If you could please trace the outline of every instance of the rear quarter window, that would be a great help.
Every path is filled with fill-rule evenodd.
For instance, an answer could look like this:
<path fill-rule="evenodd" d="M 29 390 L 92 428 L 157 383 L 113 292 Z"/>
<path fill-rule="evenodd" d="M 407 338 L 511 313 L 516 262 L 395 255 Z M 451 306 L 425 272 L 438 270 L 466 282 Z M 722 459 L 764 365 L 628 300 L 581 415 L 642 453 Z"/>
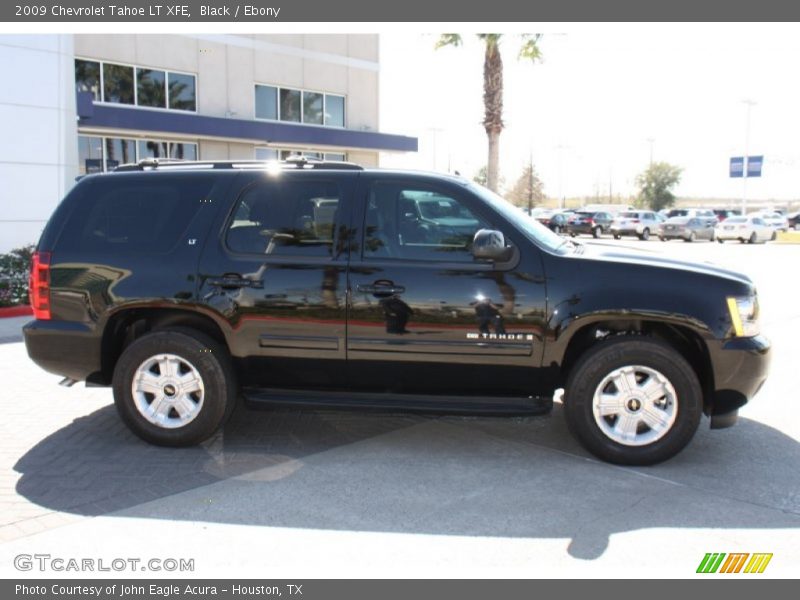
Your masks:
<path fill-rule="evenodd" d="M 194 175 L 188 176 L 142 174 L 144 175 L 113 175 L 97 177 L 85 192 L 68 218 L 58 242 L 59 249 L 115 254 L 124 253 L 167 253 L 176 245 L 203 204 L 208 198 L 215 179 L 211 176 Z"/>

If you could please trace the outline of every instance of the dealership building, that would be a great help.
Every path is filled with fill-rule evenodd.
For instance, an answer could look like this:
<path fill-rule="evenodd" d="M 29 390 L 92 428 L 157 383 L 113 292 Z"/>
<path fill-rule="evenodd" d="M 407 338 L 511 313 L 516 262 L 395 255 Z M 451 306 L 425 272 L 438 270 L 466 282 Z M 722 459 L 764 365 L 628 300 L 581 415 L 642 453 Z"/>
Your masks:
<path fill-rule="evenodd" d="M 82 174 L 99 172 L 147 158 L 201 160 L 273 160 L 296 154 L 331 160 L 345 160 L 376 167 L 382 152 L 416 152 L 418 139 L 384 132 L 379 130 L 379 48 L 377 35 L 115 35 L 71 34 L 67 35 L 0 35 L 0 71 L 6 84 L 0 88 L 0 121 L 4 133 L 0 148 L 0 252 L 35 241 L 56 204 Z"/>

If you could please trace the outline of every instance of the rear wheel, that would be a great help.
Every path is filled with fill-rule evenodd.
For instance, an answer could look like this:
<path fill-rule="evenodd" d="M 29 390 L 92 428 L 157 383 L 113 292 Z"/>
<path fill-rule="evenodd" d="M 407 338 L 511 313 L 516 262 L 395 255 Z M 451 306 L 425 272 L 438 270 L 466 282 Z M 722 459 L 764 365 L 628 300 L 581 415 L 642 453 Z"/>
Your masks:
<path fill-rule="evenodd" d="M 619 234 L 614 234 L 613 237 L 616 241 L 617 240 L 621 239 L 621 235 Z"/>
<path fill-rule="evenodd" d="M 561 230 L 560 226 L 556 225 L 554 225 L 552 229 L 553 232 L 557 234 L 560 234 Z"/>
<path fill-rule="evenodd" d="M 721 244 L 724 243 L 725 240 L 720 238 L 717 238 L 716 241 Z"/>
<path fill-rule="evenodd" d="M 114 370 L 113 385 L 115 405 L 122 419 L 137 436 L 153 444 L 165 446 L 190 446 L 202 442 L 213 434 L 231 414 L 236 403 L 237 389 L 234 373 L 227 350 L 210 337 L 190 329 L 173 329 L 153 332 L 138 339 L 125 349 Z"/>
<path fill-rule="evenodd" d="M 632 336 L 615 338 L 598 344 L 586 352 L 571 371 L 567 380 L 564 397 L 566 421 L 572 433 L 586 449 L 603 460 L 619 464 L 636 465 L 654 464 L 671 458 L 687 445 L 697 430 L 702 412 L 702 392 L 697 376 L 685 358 L 663 341 Z"/>

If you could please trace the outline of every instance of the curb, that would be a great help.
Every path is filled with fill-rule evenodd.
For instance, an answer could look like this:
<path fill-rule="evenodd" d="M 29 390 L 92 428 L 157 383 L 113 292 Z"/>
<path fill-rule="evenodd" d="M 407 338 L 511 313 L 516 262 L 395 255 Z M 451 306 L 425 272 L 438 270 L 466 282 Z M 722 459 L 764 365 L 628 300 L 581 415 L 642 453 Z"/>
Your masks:
<path fill-rule="evenodd" d="M 8 318 L 26 316 L 31 316 L 33 313 L 31 307 L 28 305 L 20 305 L 22 306 L 0 307 L 0 319 L 4 318 Z"/>
<path fill-rule="evenodd" d="M 789 244 L 800 244 L 800 231 L 789 231 L 785 232 L 777 232 L 776 243 Z"/>

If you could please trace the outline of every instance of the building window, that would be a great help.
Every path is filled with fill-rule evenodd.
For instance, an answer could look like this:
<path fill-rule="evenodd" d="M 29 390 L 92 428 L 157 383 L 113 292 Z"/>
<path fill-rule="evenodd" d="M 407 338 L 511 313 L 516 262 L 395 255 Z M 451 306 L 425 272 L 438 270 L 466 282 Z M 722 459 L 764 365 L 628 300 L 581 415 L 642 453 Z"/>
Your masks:
<path fill-rule="evenodd" d="M 163 71 L 141 68 L 137 68 L 136 72 L 137 76 L 137 105 L 142 106 L 160 108 L 166 108 L 166 73 Z"/>
<path fill-rule="evenodd" d="M 306 158 L 330 161 L 346 161 L 346 153 L 336 153 L 324 152 L 320 150 L 276 149 L 278 148 L 258 147 L 255 150 L 255 156 L 256 160 L 285 160 L 293 156 L 302 156 Z"/>
<path fill-rule="evenodd" d="M 103 139 L 100 137 L 78 135 L 79 166 L 79 173 L 82 175 L 101 172 L 103 171 Z"/>
<path fill-rule="evenodd" d="M 256 119 L 276 120 L 314 125 L 320 125 L 334 127 L 345 127 L 345 97 L 333 94 L 327 94 L 320 92 L 283 88 L 267 85 L 255 84 L 255 115 Z"/>
<path fill-rule="evenodd" d="M 196 98 L 195 79 L 194 75 L 190 75 L 170 72 L 168 76 L 169 108 L 179 110 L 192 111 L 196 111 Z"/>
<path fill-rule="evenodd" d="M 100 63 L 95 61 L 75 60 L 75 70 L 76 92 L 91 92 L 94 101 L 100 101 L 101 97 L 100 74 Z"/>
<path fill-rule="evenodd" d="M 136 152 L 135 141 L 130 139 L 110 138 L 105 138 L 105 170 L 110 171 L 122 164 L 132 163 L 136 162 Z"/>
<path fill-rule="evenodd" d="M 105 102 L 125 104 L 134 104 L 134 86 L 133 67 L 115 64 L 103 63 L 103 99 Z"/>
<path fill-rule="evenodd" d="M 196 111 L 196 76 L 192 74 L 178 73 L 155 69 L 81 59 L 75 59 L 75 79 L 77 92 L 91 92 L 94 101 L 173 110 Z"/>
<path fill-rule="evenodd" d="M 146 158 L 167 158 L 189 160 L 198 160 L 198 145 L 193 142 L 154 140 L 137 140 L 120 138 L 78 135 L 79 171 L 82 175 L 106 171 L 110 171 L 123 164 L 130 164 Z"/>
<path fill-rule="evenodd" d="M 277 88 L 271 86 L 259 85 L 255 85 L 255 114 L 256 118 L 261 119 L 278 120 Z"/>
<path fill-rule="evenodd" d="M 327 94 L 325 96 L 325 125 L 335 127 L 345 127 L 345 98 L 342 96 Z"/>
<path fill-rule="evenodd" d="M 303 123 L 323 125 L 323 117 L 324 111 L 323 106 L 324 98 L 323 94 L 312 92 L 303 92 Z"/>
<path fill-rule="evenodd" d="M 279 117 L 281 121 L 297 122 L 301 122 L 301 93 L 299 90 L 285 89 L 280 89 L 280 112 Z"/>

